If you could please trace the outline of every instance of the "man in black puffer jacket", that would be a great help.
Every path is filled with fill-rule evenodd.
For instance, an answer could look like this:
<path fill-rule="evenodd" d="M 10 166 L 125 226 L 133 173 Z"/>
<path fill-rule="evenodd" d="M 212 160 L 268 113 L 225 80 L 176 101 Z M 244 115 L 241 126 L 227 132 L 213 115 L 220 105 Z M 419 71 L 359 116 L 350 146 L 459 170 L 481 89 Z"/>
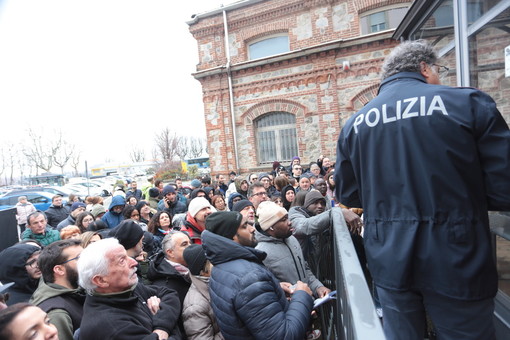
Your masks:
<path fill-rule="evenodd" d="M 281 284 L 267 268 L 263 265 L 262 260 L 266 257 L 266 253 L 252 248 L 257 244 L 254 235 L 255 228 L 247 223 L 247 219 L 236 211 L 212 213 L 206 220 L 206 230 L 202 234 L 203 245 L 207 257 L 214 266 L 209 287 L 212 306 L 222 333 L 226 339 L 244 340 L 253 339 L 271 339 L 300 340 L 304 339 L 310 320 L 313 305 L 312 292 L 305 283 L 298 281 L 292 293 L 292 299 L 288 302 L 285 292 L 291 293 L 290 284 L 286 283 Z M 286 292 L 281 288 L 285 286 Z"/>

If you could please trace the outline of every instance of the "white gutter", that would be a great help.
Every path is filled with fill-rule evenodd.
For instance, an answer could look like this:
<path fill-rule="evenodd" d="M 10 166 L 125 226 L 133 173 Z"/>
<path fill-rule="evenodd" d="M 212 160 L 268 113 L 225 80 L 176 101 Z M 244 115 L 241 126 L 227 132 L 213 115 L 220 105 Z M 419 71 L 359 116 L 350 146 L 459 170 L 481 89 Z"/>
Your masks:
<path fill-rule="evenodd" d="M 236 173 L 239 173 L 239 162 L 237 144 L 236 131 L 235 122 L 234 99 L 232 80 L 231 63 L 230 53 L 229 48 L 229 39 L 228 30 L 227 15 L 226 10 L 223 10 L 223 16 L 225 36 L 225 50 L 227 62 L 226 65 L 226 70 L 228 77 L 228 86 L 230 107 L 231 117 L 231 126 L 233 139 L 234 153 L 235 165 Z"/>

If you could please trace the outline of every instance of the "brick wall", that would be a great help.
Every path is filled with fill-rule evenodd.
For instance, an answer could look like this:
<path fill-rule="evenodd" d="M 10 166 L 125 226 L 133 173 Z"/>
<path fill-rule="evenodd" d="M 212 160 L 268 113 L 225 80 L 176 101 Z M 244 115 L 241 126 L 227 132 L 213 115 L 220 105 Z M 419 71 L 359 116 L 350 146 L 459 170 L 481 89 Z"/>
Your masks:
<path fill-rule="evenodd" d="M 360 37 L 359 12 L 373 9 L 377 4 L 390 5 L 405 1 L 313 0 L 270 0 L 227 12 L 232 73 L 235 124 L 239 163 L 239 170 L 243 172 L 267 170 L 271 165 L 259 165 L 256 152 L 256 132 L 254 128 L 254 120 L 264 114 L 273 111 L 286 111 L 295 115 L 299 154 L 304 164 L 316 160 L 320 153 L 336 159 L 336 142 L 342 123 L 375 95 L 379 81 L 380 66 L 385 56 L 396 43 L 390 39 L 391 31 Z M 190 26 L 190 30 L 197 42 L 200 59 L 195 77 L 202 83 L 204 98 L 204 112 L 212 173 L 226 173 L 235 168 L 234 144 L 229 100 L 228 77 L 224 69 L 226 62 L 222 13 L 205 17 Z M 288 32 L 291 52 L 286 57 L 268 58 L 261 62 L 249 62 L 246 44 L 261 37 L 282 32 Z M 344 60 L 350 63 L 349 70 L 344 71 L 342 67 Z"/>

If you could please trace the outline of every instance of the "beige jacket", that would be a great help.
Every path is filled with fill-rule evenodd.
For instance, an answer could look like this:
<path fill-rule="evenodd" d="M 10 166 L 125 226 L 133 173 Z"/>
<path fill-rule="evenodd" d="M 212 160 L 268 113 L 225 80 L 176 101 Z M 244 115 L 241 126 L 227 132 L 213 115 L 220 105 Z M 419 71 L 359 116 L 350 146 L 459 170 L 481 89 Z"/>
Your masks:
<path fill-rule="evenodd" d="M 208 277 L 196 276 L 191 275 L 192 283 L 184 300 L 183 305 L 182 318 L 186 334 L 189 340 L 204 340 L 208 339 L 213 340 L 224 340 L 223 336 L 220 332 L 210 301 L 210 297 L 208 289 Z"/>

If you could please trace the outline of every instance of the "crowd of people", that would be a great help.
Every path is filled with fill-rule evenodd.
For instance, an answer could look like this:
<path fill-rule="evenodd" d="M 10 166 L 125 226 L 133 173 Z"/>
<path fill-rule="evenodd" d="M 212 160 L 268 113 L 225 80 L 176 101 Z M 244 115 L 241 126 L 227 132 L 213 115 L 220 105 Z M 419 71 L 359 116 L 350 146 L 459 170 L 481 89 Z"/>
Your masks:
<path fill-rule="evenodd" d="M 492 253 L 487 210 L 510 210 L 510 131 L 491 97 L 475 89 L 440 86 L 440 75 L 449 69 L 438 64 L 437 54 L 426 41 L 403 42 L 385 58 L 379 95 L 346 122 L 338 139 L 336 165 L 324 156 L 305 166 L 297 155 L 287 167 L 275 161 L 271 172 L 224 175 L 193 179 L 187 188 L 179 178 L 166 184 L 156 179 L 139 189 L 133 181 L 125 192 L 120 186 L 109 199 L 92 197 L 63 204 L 61 196 L 55 196 L 47 212 L 34 211 L 23 197 L 17 207 L 21 241 L 0 252 L 0 340 L 41 339 L 315 339 L 321 336 L 312 321 L 314 298 L 325 297 L 332 288 L 317 278 L 314 271 L 321 252 L 317 239 L 329 235 L 332 215 L 341 216 L 347 224 L 367 281 L 374 282 L 374 302 L 381 307 L 385 336 L 389 339 L 424 339 L 428 317 L 439 339 L 496 339 L 493 316 L 498 277 Z"/>
<path fill-rule="evenodd" d="M 332 195 L 334 166 L 327 157 L 321 157 L 304 168 L 297 156 L 287 168 L 274 161 L 272 172 L 238 175 L 234 173 L 194 178 L 187 187 L 177 178 L 166 183 L 148 177 L 148 184 L 139 189 L 136 182 L 126 183 L 126 189 L 118 186 L 108 198 L 91 196 L 64 204 L 61 195 L 55 195 L 49 208 L 45 212 L 26 210 L 26 198 L 21 197 L 18 218 L 20 230 L 20 242 L 0 252 L 0 277 L 5 303 L 3 307 L 12 306 L 11 317 L 17 318 L 15 314 L 32 313 L 39 307 L 46 333 L 53 336 L 56 328 L 59 339 L 239 339 L 243 337 L 282 339 L 317 339 L 321 333 L 312 323 L 313 299 L 323 297 L 332 291 L 316 278 L 307 261 L 313 263 L 319 253 L 313 242 L 315 236 L 330 228 L 329 209 L 342 209 L 354 235 L 359 233 L 361 224 L 360 214 L 339 205 Z"/>

